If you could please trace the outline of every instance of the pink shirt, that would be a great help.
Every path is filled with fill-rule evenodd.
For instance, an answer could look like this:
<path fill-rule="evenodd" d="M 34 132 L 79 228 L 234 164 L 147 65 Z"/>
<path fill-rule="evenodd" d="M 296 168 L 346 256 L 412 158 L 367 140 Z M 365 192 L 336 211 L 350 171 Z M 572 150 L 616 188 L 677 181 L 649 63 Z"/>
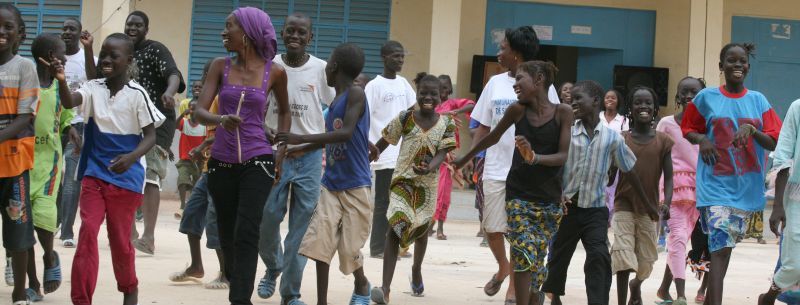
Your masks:
<path fill-rule="evenodd" d="M 695 180 L 699 151 L 699 146 L 691 144 L 683 137 L 681 129 L 679 125 L 675 120 L 674 116 L 668 116 L 661 119 L 655 129 L 671 136 L 674 142 L 671 154 L 673 165 L 673 204 L 682 201 L 696 202 L 696 197 L 695 193 L 696 179 Z M 663 182 L 662 180 L 660 197 L 663 201 Z"/>
<path fill-rule="evenodd" d="M 474 101 L 467 99 L 449 99 L 443 102 L 436 107 L 435 110 L 439 114 L 457 110 L 462 108 L 468 105 L 475 105 Z M 456 138 L 457 146 L 460 146 L 459 132 L 456 132 Z M 466 116 L 467 123 L 469 122 L 471 113 L 467 111 Z M 461 126 L 461 124 L 457 124 L 457 126 Z"/>

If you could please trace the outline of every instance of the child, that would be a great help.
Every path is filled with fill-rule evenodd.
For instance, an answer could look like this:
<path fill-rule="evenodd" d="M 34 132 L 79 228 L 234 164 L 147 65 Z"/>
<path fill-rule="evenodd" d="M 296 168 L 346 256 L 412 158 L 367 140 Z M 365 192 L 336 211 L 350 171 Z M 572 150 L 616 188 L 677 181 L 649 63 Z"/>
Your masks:
<path fill-rule="evenodd" d="M 364 90 L 369 104 L 370 114 L 370 126 L 369 139 L 371 143 L 375 143 L 381 138 L 383 130 L 391 120 L 395 118 L 397 114 L 412 107 L 416 104 L 415 91 L 406 79 L 399 74 L 404 64 L 405 52 L 403 45 L 396 41 L 387 41 L 381 48 L 381 56 L 383 60 L 383 73 L 374 77 L 366 86 Z M 388 229 L 387 215 L 390 193 L 390 183 L 399 153 L 399 146 L 392 145 L 383 152 L 378 160 L 372 163 L 375 179 L 374 196 L 375 211 L 373 216 L 370 243 L 370 256 L 374 258 L 382 258 L 385 247 L 386 233 Z"/>
<path fill-rule="evenodd" d="M 179 103 L 178 113 L 183 113 L 188 110 L 191 102 L 193 101 L 197 101 L 202 91 L 202 84 L 203 86 L 202 80 L 199 80 L 192 82 L 191 87 L 192 93 L 192 97 L 184 99 Z M 205 65 L 209 65 L 208 61 Z"/>
<path fill-rule="evenodd" d="M 177 129 L 180 133 L 179 148 L 179 160 L 176 165 L 178 172 L 178 180 L 177 180 L 179 196 L 181 201 L 180 209 L 175 215 L 176 219 L 181 217 L 185 207 L 187 196 L 191 194 L 192 189 L 199 177 L 203 165 L 193 159 L 189 154 L 190 151 L 201 144 L 205 141 L 207 131 L 206 126 L 199 123 L 192 114 L 197 104 L 197 99 L 193 99 L 189 104 L 187 109 L 182 112 L 178 119 Z M 199 96 L 201 87 L 197 88 L 193 87 L 194 96 Z"/>
<path fill-rule="evenodd" d="M 113 267 L 119 291 L 124 294 L 123 305 L 133 305 L 138 303 L 138 282 L 135 272 L 135 252 L 130 240 L 130 235 L 136 208 L 142 204 L 145 179 L 145 165 L 142 158 L 155 144 L 155 127 L 164 121 L 164 115 L 159 112 L 139 84 L 130 80 L 128 71 L 133 61 L 134 46 L 132 41 L 126 34 L 116 33 L 108 36 L 103 43 L 99 58 L 99 63 L 104 79 L 95 79 L 84 84 L 74 93 L 70 91 L 63 72 L 57 75 L 60 97 L 65 107 L 80 106 L 86 120 L 85 139 L 77 178 L 83 179 L 80 200 L 81 218 L 82 222 L 79 233 L 79 242 L 73 262 L 71 281 L 71 296 L 74 304 L 91 304 L 97 279 L 99 264 L 97 237 L 101 223 L 106 222 L 111 250 Z M 50 64 L 59 63 L 57 59 Z"/>
<path fill-rule="evenodd" d="M 684 116 L 684 111 L 689 102 L 705 87 L 704 80 L 692 77 L 685 77 L 679 82 L 675 99 L 676 107 L 679 107 L 679 112 L 674 115 L 662 118 L 657 125 L 656 130 L 668 134 L 674 142 L 672 152 L 673 170 L 673 198 L 670 207 L 670 216 L 668 222 L 669 232 L 667 240 L 667 264 L 661 286 L 656 295 L 664 301 L 674 301 L 669 294 L 669 287 L 674 278 L 677 294 L 677 299 L 672 304 L 679 305 L 686 303 L 685 287 L 687 246 L 699 214 L 696 208 L 696 198 L 695 193 L 698 146 L 693 145 L 683 138 L 680 129 L 680 124 Z M 666 190 L 662 183 L 662 197 Z"/>
<path fill-rule="evenodd" d="M 516 75 L 515 89 L 518 93 L 518 102 L 509 106 L 497 126 L 465 155 L 453 163 L 458 167 L 465 165 L 478 152 L 498 142 L 505 131 L 515 125 L 516 147 L 506 183 L 506 208 L 509 230 L 506 236 L 512 248 L 511 255 L 514 273 L 514 279 L 517 304 L 533 305 L 544 303 L 544 294 L 540 292 L 541 284 L 547 276 L 547 270 L 544 263 L 549 245 L 562 217 L 561 201 L 561 172 L 568 153 L 570 138 L 570 127 L 573 121 L 573 113 L 569 106 L 562 104 L 551 104 L 547 95 L 547 88 L 552 85 L 557 70 L 553 64 L 539 61 L 529 61 L 519 65 Z"/>
<path fill-rule="evenodd" d="M 390 288 L 396 265 L 399 247 L 405 248 L 415 243 L 411 285 L 413 296 L 422 296 L 424 289 L 421 273 L 421 266 L 426 250 L 428 238 L 427 231 L 432 224 L 436 203 L 434 193 L 437 188 L 437 171 L 448 153 L 456 147 L 455 136 L 456 127 L 452 117 L 439 115 L 435 109 L 440 101 L 441 82 L 434 75 L 426 75 L 419 82 L 417 88 L 418 109 L 403 111 L 383 129 L 383 137 L 375 144 L 380 153 L 389 145 L 398 145 L 402 139 L 398 161 L 392 178 L 390 202 L 387 215 L 389 228 L 386 233 L 386 245 L 383 262 L 383 286 L 372 289 L 372 301 L 381 304 L 388 304 L 390 297 Z"/>
<path fill-rule="evenodd" d="M 652 89 L 645 87 L 637 87 L 631 90 L 627 99 L 628 119 L 631 123 L 630 130 L 622 133 L 626 143 L 638 160 L 648 160 L 636 163 L 631 172 L 621 174 L 615 195 L 614 214 L 612 225 L 614 240 L 611 251 L 612 263 L 612 270 L 617 276 L 617 284 L 618 304 L 642 304 L 641 292 L 640 288 L 643 281 L 648 278 L 658 257 L 657 248 L 659 213 L 667 220 L 672 196 L 672 168 L 671 149 L 674 141 L 667 134 L 653 129 L 653 122 L 658 114 L 657 96 Z M 664 182 L 664 203 L 658 207 L 659 187 L 662 174 Z M 631 295 L 630 302 L 626 303 L 628 287 L 630 285 Z M 636 272 L 636 277 L 628 283 L 630 272 Z"/>
<path fill-rule="evenodd" d="M 637 159 L 618 133 L 600 123 L 599 110 L 604 91 L 595 81 L 578 81 L 571 91 L 572 107 L 576 121 L 571 130 L 571 140 L 567 160 L 564 167 L 563 194 L 562 201 L 566 211 L 552 244 L 548 264 L 548 276 L 541 290 L 553 294 L 552 304 L 561 305 L 560 295 L 564 295 L 567 270 L 577 243 L 580 239 L 587 253 L 584 267 L 586 290 L 589 304 L 608 304 L 611 281 L 611 260 L 607 244 L 609 210 L 606 206 L 605 190 L 610 176 L 606 174 L 614 166 L 624 172 L 631 171 Z M 585 169 L 592 167 L 591 171 Z"/>
<path fill-rule="evenodd" d="M 775 273 L 770 286 L 766 293 L 760 295 L 758 299 L 758 305 L 772 305 L 781 293 L 793 291 L 797 295 L 798 286 L 800 286 L 800 259 L 798 259 L 798 250 L 800 238 L 800 230 L 798 230 L 798 222 L 800 218 L 800 205 L 797 200 L 800 179 L 796 170 L 791 166 L 797 166 L 800 155 L 797 150 L 798 140 L 798 129 L 800 129 L 800 99 L 791 104 L 786 116 L 785 124 L 781 130 L 776 150 L 772 155 L 773 161 L 773 170 L 779 171 L 776 179 L 775 196 L 773 210 L 770 219 L 770 228 L 773 233 L 781 238 L 779 267 Z"/>
<path fill-rule="evenodd" d="M 560 102 L 564 104 L 571 105 L 571 95 L 570 97 L 572 87 L 574 86 L 574 83 L 568 81 L 563 83 L 562 83 L 558 90 L 559 94 Z"/>
<path fill-rule="evenodd" d="M 23 32 L 23 21 L 19 10 L 10 3 L 0 3 L 0 23 L 4 28 L 4 36 L 0 43 L 0 72 L 3 76 L 0 80 L 0 85 L 3 89 L 3 98 L 0 102 L 0 117 L 7 118 L 0 121 L 0 160 L 0 212 L 3 216 L 3 245 L 11 257 L 14 289 L 12 293 L 13 304 L 27 304 L 26 283 L 28 252 L 35 243 L 33 233 L 34 229 L 30 201 L 30 172 L 33 167 L 34 143 L 34 114 L 38 97 L 39 84 L 34 63 L 14 53 Z"/>
<path fill-rule="evenodd" d="M 755 47 L 751 44 L 729 43 L 721 49 L 719 67 L 725 78 L 725 85 L 718 88 L 707 88 L 701 91 L 687 108 L 681 126 L 683 136 L 693 144 L 699 144 L 700 157 L 703 162 L 698 162 L 697 179 L 697 204 L 703 229 L 709 236 L 710 261 L 712 267 L 709 273 L 708 305 L 718 305 L 722 303 L 724 277 L 727 271 L 732 251 L 738 239 L 744 235 L 748 220 L 753 213 L 764 208 L 766 150 L 774 150 L 781 126 L 781 120 L 763 94 L 745 89 L 744 82 L 750 67 L 749 58 Z"/>
<path fill-rule="evenodd" d="M 66 46 L 57 33 L 41 34 L 32 43 L 31 50 L 33 57 L 38 59 L 37 64 L 37 71 L 39 78 L 39 83 L 43 86 L 40 90 L 40 101 L 36 112 L 35 129 L 36 140 L 34 158 L 34 167 L 31 173 L 31 201 L 35 231 L 43 248 L 44 278 L 44 293 L 48 294 L 57 290 L 61 282 L 61 269 L 60 260 L 57 253 L 53 251 L 54 233 L 57 229 L 57 211 L 56 200 L 58 196 L 63 165 L 63 156 L 61 139 L 63 132 L 69 128 L 74 113 L 65 109 L 58 98 L 59 87 L 58 82 L 54 80 L 55 76 L 63 66 L 47 64 L 48 60 L 57 59 L 62 62 L 66 60 L 65 54 Z M 40 290 L 41 285 L 36 274 L 35 255 L 33 247 L 28 254 L 29 287 L 26 291 L 31 301 L 41 301 L 43 296 Z"/>
<path fill-rule="evenodd" d="M 349 304 L 370 305 L 370 284 L 363 272 L 363 256 L 360 250 L 364 245 L 369 235 L 373 207 L 370 198 L 370 172 L 367 134 L 370 128 L 370 111 L 363 90 L 352 83 L 364 67 L 364 54 L 361 48 L 351 42 L 337 46 L 328 60 L 325 71 L 328 84 L 336 89 L 336 96 L 325 119 L 326 133 L 306 135 L 298 135 L 287 133 L 279 133 L 276 137 L 276 141 L 291 144 L 309 143 L 304 146 L 292 149 L 290 155 L 325 146 L 327 166 L 322 181 L 322 189 L 320 199 L 300 247 L 299 254 L 316 261 L 318 305 L 326 305 L 330 264 L 334 254 L 338 253 L 342 273 L 355 275 L 354 290 Z"/>
<path fill-rule="evenodd" d="M 439 172 L 436 211 L 433 218 L 434 222 L 438 222 L 438 229 L 436 230 L 437 240 L 446 240 L 447 238 L 443 231 L 443 227 L 450 206 L 453 181 L 453 174 L 457 174 L 449 163 L 454 159 L 453 153 L 447 155 L 444 162 L 440 165 Z M 436 112 L 440 114 L 445 114 L 449 116 L 454 120 L 457 127 L 461 126 L 459 116 L 464 113 L 469 122 L 470 116 L 470 112 L 474 108 L 475 102 L 468 99 L 448 98 L 453 91 L 452 82 L 449 75 L 440 75 L 439 79 L 441 83 L 442 89 L 440 93 L 442 103 L 436 107 Z M 455 131 L 456 148 L 460 147 L 459 129 Z"/>

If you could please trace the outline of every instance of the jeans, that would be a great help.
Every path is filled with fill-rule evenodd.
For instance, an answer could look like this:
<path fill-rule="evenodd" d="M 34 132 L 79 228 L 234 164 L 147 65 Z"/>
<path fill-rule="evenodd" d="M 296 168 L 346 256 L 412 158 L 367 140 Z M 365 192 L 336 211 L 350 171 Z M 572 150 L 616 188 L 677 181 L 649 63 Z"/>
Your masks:
<path fill-rule="evenodd" d="M 61 218 L 61 233 L 60 240 L 74 239 L 74 233 L 73 228 L 79 204 L 79 197 L 81 190 L 81 181 L 76 180 L 76 173 L 80 157 L 80 153 L 74 153 L 75 143 L 69 142 L 64 150 L 65 166 L 65 173 L 63 176 L 63 181 L 62 192 L 60 197 L 58 206 L 60 210 L 59 215 Z M 84 123 L 77 123 L 72 125 L 80 135 L 83 133 Z"/>
<path fill-rule="evenodd" d="M 308 259 L 304 256 L 298 255 L 299 246 L 308 227 L 320 196 L 320 184 L 322 172 L 322 150 L 316 150 L 292 159 L 284 159 L 282 166 L 281 180 L 273 186 L 263 211 L 259 244 L 260 255 L 270 273 L 282 273 L 280 288 L 281 297 L 286 300 L 300 297 L 300 290 L 303 272 Z M 289 227 L 284 244 L 284 249 L 281 248 L 280 226 L 289 208 Z"/>
<path fill-rule="evenodd" d="M 194 186 L 185 207 L 179 226 L 179 232 L 189 235 L 202 236 L 204 229 L 206 230 L 207 248 L 217 250 L 221 249 L 219 239 L 216 211 L 211 198 L 208 193 L 208 188 L 207 184 L 208 178 L 207 174 L 203 173 Z"/>
<path fill-rule="evenodd" d="M 611 267 L 611 259 L 607 243 L 609 211 L 607 207 L 589 208 L 581 208 L 571 205 L 568 210 L 568 214 L 563 217 L 561 223 L 551 247 L 552 251 L 548 263 L 548 276 L 541 290 L 558 295 L 564 295 L 568 268 L 578 242 L 581 241 L 586 252 L 586 260 L 584 264 L 585 281 L 588 304 L 609 304 L 609 294 L 612 280 Z"/>
<path fill-rule="evenodd" d="M 232 305 L 252 305 L 251 299 L 254 288 L 256 270 L 258 263 L 258 250 L 259 228 L 265 203 L 270 193 L 274 177 L 274 165 L 272 155 L 262 155 L 240 163 L 233 164 L 224 162 L 211 158 L 208 163 L 208 185 L 217 213 L 218 227 L 221 245 L 225 261 L 226 275 L 230 282 L 229 300 Z"/>
<path fill-rule="evenodd" d="M 375 196 L 373 220 L 370 242 L 370 255 L 374 256 L 383 254 L 384 250 L 388 225 L 387 213 L 389 204 L 391 181 L 394 169 L 375 170 Z"/>

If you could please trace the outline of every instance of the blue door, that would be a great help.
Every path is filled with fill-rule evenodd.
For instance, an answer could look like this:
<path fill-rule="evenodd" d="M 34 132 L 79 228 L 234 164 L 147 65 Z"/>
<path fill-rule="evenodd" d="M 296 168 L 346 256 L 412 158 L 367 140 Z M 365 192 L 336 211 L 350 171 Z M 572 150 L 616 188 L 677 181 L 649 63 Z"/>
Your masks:
<path fill-rule="evenodd" d="M 732 24 L 732 42 L 750 42 L 756 45 L 755 57 L 751 59 L 751 66 L 749 74 L 745 82 L 746 87 L 763 93 L 767 98 L 781 118 L 785 117 L 786 112 L 792 102 L 800 97 L 800 90 L 797 90 L 797 79 L 800 79 L 800 55 L 797 51 L 800 47 L 800 21 L 745 17 L 734 16 Z"/>

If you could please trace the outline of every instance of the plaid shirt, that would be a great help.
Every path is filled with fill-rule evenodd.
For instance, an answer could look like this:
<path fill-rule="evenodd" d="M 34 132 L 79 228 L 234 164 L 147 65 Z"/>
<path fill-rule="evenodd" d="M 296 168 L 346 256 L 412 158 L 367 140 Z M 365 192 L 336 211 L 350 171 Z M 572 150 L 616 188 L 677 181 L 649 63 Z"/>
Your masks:
<path fill-rule="evenodd" d="M 593 131 L 594 136 L 590 138 L 582 122 L 578 120 L 571 128 L 571 138 L 567 161 L 564 167 L 563 192 L 565 197 L 570 198 L 579 193 L 578 202 L 572 202 L 581 208 L 594 208 L 606 206 L 606 196 L 605 191 L 609 179 L 608 172 L 612 164 L 624 172 L 628 172 L 634 167 L 636 160 L 634 153 L 626 145 L 622 136 L 599 122 Z"/>

